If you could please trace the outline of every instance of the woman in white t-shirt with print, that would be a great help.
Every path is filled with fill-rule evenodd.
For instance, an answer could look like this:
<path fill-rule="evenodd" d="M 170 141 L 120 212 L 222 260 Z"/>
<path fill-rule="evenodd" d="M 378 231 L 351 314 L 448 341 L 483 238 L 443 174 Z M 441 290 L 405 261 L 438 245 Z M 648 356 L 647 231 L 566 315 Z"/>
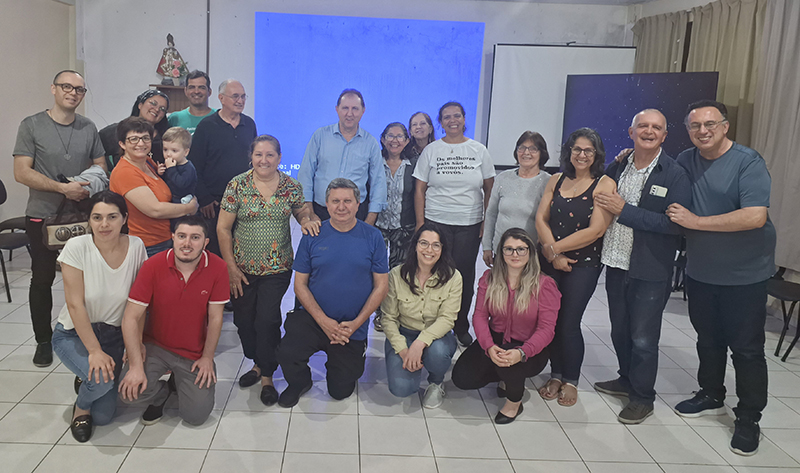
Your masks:
<path fill-rule="evenodd" d="M 72 238 L 67 242 L 57 260 L 61 263 L 66 303 L 59 315 L 52 342 L 54 350 L 61 360 L 80 380 L 75 383 L 79 387 L 70 427 L 73 437 L 81 443 L 91 439 L 94 424 L 101 425 L 109 424 L 115 412 L 117 400 L 117 384 L 124 351 L 124 343 L 120 326 L 130 287 L 147 255 L 142 239 L 121 232 L 129 214 L 124 197 L 110 191 L 104 191 L 93 196 L 89 221 L 92 233 Z"/>
<path fill-rule="evenodd" d="M 490 196 L 495 174 L 494 166 L 487 150 L 484 145 L 465 136 L 465 113 L 462 105 L 457 102 L 448 102 L 441 107 L 438 114 L 438 121 L 447 135 L 425 147 L 420 157 L 413 176 L 417 179 L 415 197 L 416 224 L 418 229 L 426 220 L 439 224 L 452 249 L 452 256 L 463 279 L 463 288 L 461 304 L 454 330 L 459 343 L 467 347 L 472 341 L 469 331 L 468 313 L 474 293 L 475 268 L 481 237 L 485 209 Z"/>

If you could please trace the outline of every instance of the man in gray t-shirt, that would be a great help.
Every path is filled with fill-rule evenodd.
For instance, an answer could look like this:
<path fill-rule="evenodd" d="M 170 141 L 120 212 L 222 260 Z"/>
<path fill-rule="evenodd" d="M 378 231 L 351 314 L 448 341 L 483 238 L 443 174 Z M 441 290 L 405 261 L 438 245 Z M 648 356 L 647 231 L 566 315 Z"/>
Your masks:
<path fill-rule="evenodd" d="M 725 413 L 724 400 L 726 391 L 724 384 L 728 347 L 732 353 L 738 400 L 734 434 L 729 448 L 739 455 L 753 455 L 757 451 L 760 435 L 759 421 L 767 400 L 767 369 L 764 352 L 767 290 L 765 285 L 774 272 L 775 229 L 768 216 L 771 180 L 763 158 L 754 150 L 734 142 L 726 136 L 729 126 L 726 107 L 718 102 L 706 100 L 690 105 L 685 125 L 695 147 L 681 153 L 676 160 L 688 171 L 692 187 L 691 211 L 678 204 L 672 204 L 667 211 L 668 218 L 686 229 L 687 249 L 687 286 L 690 319 L 697 333 L 698 381 L 701 389 L 693 398 L 680 403 L 674 408 L 680 416 L 693 417 Z"/>
<path fill-rule="evenodd" d="M 86 93 L 84 78 L 76 71 L 64 70 L 55 75 L 51 89 L 55 102 L 52 108 L 25 118 L 20 124 L 13 153 L 14 159 L 14 176 L 17 182 L 29 187 L 29 197 L 26 210 L 26 231 L 30 240 L 32 276 L 29 294 L 29 303 L 37 347 L 32 363 L 42 368 L 52 363 L 51 336 L 52 286 L 55 276 L 57 252 L 48 250 L 43 243 L 43 219 L 55 215 L 59 206 L 64 199 L 79 201 L 89 196 L 89 191 L 82 186 L 89 182 L 59 183 L 59 174 L 68 177 L 77 176 L 95 163 L 105 168 L 104 152 L 95 124 L 88 119 L 75 113 Z"/>

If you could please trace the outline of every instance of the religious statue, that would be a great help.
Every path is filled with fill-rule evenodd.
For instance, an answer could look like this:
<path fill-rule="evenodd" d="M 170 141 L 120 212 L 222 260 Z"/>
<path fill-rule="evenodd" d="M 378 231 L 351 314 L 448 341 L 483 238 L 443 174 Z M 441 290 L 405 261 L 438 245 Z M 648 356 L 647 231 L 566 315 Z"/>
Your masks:
<path fill-rule="evenodd" d="M 163 49 L 162 57 L 157 67 L 156 73 L 164 77 L 161 84 L 172 84 L 177 86 L 181 84 L 181 79 L 186 76 L 189 72 L 187 64 L 183 59 L 178 51 L 174 46 L 173 35 L 167 34 L 167 47 Z"/>

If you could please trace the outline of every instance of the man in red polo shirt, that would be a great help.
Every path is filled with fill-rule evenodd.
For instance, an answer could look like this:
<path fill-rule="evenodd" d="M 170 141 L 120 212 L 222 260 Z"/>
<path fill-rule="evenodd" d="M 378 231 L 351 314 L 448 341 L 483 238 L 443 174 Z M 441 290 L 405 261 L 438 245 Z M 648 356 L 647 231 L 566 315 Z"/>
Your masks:
<path fill-rule="evenodd" d="M 204 219 L 198 215 L 178 218 L 173 236 L 173 249 L 156 254 L 144 263 L 131 289 L 122 323 L 122 328 L 129 363 L 118 389 L 125 403 L 150 402 L 142 417 L 142 424 L 149 425 L 158 422 L 163 414 L 163 407 L 172 392 L 177 392 L 180 417 L 189 424 L 200 425 L 206 421 L 214 405 L 215 366 L 213 359 L 222 328 L 224 304 L 229 301 L 229 279 L 226 265 L 222 259 L 204 250 L 208 242 L 208 229 Z M 173 371 L 168 383 L 159 380 L 167 371 Z M 148 308 L 149 314 L 145 328 L 145 314 Z"/>

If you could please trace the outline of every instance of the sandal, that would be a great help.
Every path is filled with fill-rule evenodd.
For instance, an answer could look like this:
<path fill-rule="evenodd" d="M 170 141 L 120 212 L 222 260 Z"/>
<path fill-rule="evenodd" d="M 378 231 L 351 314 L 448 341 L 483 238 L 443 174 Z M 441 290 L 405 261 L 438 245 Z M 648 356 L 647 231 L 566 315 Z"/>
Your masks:
<path fill-rule="evenodd" d="M 562 383 L 559 392 L 557 401 L 559 405 L 566 407 L 570 407 L 574 406 L 577 402 L 578 391 L 576 386 L 570 383 Z M 565 388 L 571 389 L 575 393 L 569 395 L 565 393 Z"/>
<path fill-rule="evenodd" d="M 550 378 L 543 387 L 539 389 L 539 395 L 545 400 L 553 400 L 559 397 L 559 395 L 562 384 L 560 380 L 554 378 Z"/>

